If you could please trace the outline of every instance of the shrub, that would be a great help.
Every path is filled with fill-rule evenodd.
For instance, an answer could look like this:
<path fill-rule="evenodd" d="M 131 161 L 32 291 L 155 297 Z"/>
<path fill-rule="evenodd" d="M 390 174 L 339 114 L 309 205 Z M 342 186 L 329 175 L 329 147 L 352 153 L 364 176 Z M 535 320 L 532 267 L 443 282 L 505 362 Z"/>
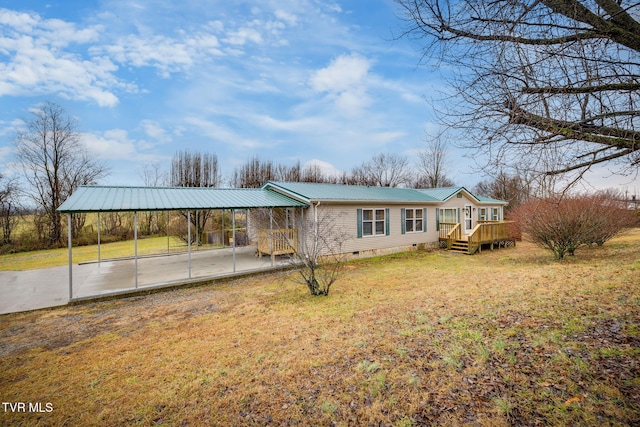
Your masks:
<path fill-rule="evenodd" d="M 552 251 L 557 259 L 563 259 L 566 254 L 573 255 L 576 249 L 584 245 L 602 245 L 628 227 L 634 226 L 637 222 L 634 212 L 630 211 L 616 192 L 607 191 L 589 195 L 580 195 L 559 197 L 528 201 L 513 211 L 511 218 L 527 239 Z"/>

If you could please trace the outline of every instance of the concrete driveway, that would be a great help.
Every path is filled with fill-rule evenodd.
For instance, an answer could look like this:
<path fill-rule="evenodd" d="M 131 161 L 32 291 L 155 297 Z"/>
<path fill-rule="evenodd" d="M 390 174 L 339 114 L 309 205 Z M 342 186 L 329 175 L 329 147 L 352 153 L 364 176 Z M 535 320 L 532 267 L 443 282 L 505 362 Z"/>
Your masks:
<path fill-rule="evenodd" d="M 189 261 L 186 253 L 138 258 L 137 263 L 138 276 L 136 285 L 136 267 L 134 259 L 111 260 L 72 266 L 73 276 L 73 299 L 75 300 L 120 293 L 124 294 L 140 290 L 191 283 L 205 279 L 212 279 L 226 277 L 253 272 L 266 271 L 286 265 L 286 261 L 276 260 L 272 266 L 271 257 L 255 257 L 256 247 L 249 247 L 236 248 L 236 268 L 234 273 L 233 264 L 233 253 L 231 248 L 197 251 L 191 252 L 191 273 L 189 273 Z M 69 266 L 23 271 L 0 271 L 0 314 L 17 312 L 64 305 L 69 302 Z"/>

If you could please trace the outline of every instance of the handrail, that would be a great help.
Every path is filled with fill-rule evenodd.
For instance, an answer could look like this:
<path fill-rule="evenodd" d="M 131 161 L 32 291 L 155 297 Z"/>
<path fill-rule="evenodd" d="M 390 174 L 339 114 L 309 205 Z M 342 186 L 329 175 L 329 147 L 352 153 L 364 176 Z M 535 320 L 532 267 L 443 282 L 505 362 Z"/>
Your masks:
<path fill-rule="evenodd" d="M 498 241 L 510 239 L 511 237 L 509 230 L 509 225 L 513 221 L 489 221 L 483 222 L 477 224 L 468 236 L 469 253 L 473 253 L 480 249 L 482 244 L 489 243 L 493 243 Z"/>
<path fill-rule="evenodd" d="M 259 254 L 279 255 L 296 253 L 298 248 L 298 233 L 297 229 L 275 229 L 271 231 L 269 230 L 258 230 L 258 250 Z"/>

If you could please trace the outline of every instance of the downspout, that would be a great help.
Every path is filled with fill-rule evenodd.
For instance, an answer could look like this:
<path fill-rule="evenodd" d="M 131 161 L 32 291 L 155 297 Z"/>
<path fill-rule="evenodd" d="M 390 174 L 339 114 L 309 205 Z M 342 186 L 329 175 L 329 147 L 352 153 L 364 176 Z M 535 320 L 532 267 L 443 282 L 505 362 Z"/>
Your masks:
<path fill-rule="evenodd" d="M 318 226 L 319 226 L 318 221 L 318 208 L 322 202 L 318 201 L 315 206 L 314 211 L 314 249 L 313 256 L 317 258 L 319 256 L 318 251 L 318 237 L 319 233 Z"/>
<path fill-rule="evenodd" d="M 73 257 L 72 252 L 72 213 L 68 213 L 68 259 L 69 281 L 69 300 L 73 300 L 73 280 L 72 261 Z"/>

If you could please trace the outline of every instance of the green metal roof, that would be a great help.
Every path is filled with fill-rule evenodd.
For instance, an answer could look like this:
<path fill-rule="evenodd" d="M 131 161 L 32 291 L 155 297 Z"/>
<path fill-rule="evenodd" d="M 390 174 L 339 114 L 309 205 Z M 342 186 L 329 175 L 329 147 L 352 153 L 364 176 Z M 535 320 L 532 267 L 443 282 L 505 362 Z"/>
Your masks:
<path fill-rule="evenodd" d="M 471 192 L 464 187 L 443 187 L 439 188 L 423 189 L 417 190 L 425 194 L 427 194 L 439 200 L 444 202 L 454 196 L 458 193 L 462 191 L 469 195 L 470 197 L 475 198 L 478 202 L 482 203 L 499 204 L 507 204 L 507 202 L 500 200 L 495 199 L 476 195 Z"/>
<path fill-rule="evenodd" d="M 252 208 L 301 207 L 307 204 L 273 191 L 262 189 L 229 189 L 178 187 L 132 187 L 110 186 L 80 186 L 57 210 L 64 213 L 165 210 L 239 209 Z"/>
<path fill-rule="evenodd" d="M 425 189 L 413 189 L 333 184 L 289 182 L 275 182 L 269 181 L 261 188 L 274 190 L 309 203 L 313 201 L 352 202 L 388 202 L 411 203 L 439 203 L 444 202 L 462 191 L 481 203 L 507 204 L 503 201 L 474 195 L 464 187 L 448 187 Z"/>
<path fill-rule="evenodd" d="M 273 182 L 269 181 L 262 188 L 275 190 L 307 202 L 314 201 L 353 202 L 361 201 L 382 202 L 438 202 L 439 200 L 428 194 L 413 189 L 367 186 L 348 185 L 317 183 L 281 182 Z"/>
<path fill-rule="evenodd" d="M 464 187 L 442 187 L 438 188 L 419 189 L 420 192 L 427 194 L 435 198 L 440 201 L 445 201 L 462 191 L 466 192 L 469 196 L 479 200 L 479 198 L 469 191 Z"/>
<path fill-rule="evenodd" d="M 508 202 L 501 200 L 487 197 L 481 196 L 476 196 L 480 202 L 484 203 L 499 204 L 508 204 Z"/>

